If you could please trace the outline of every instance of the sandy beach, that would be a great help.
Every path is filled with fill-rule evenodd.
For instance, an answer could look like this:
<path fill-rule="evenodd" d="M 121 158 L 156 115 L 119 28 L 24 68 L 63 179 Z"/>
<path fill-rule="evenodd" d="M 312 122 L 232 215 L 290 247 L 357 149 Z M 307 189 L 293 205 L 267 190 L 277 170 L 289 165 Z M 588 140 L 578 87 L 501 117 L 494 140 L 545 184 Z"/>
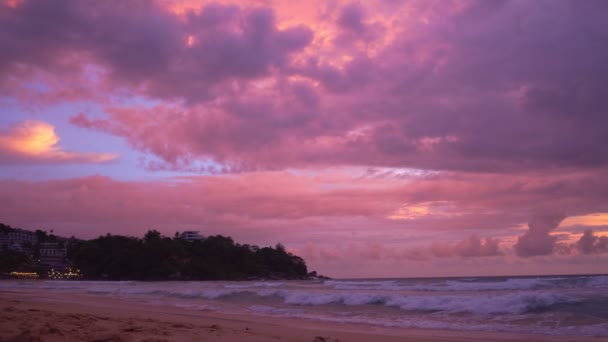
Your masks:
<path fill-rule="evenodd" d="M 361 325 L 338 324 L 303 320 L 232 316 L 223 315 L 211 312 L 188 310 L 150 305 L 135 301 L 89 295 L 20 290 L 0 292 L 0 341 L 7 341 L 212 341 L 296 341 L 307 342 L 338 341 L 420 341 L 424 342 L 449 341 L 606 341 L 606 338 L 574 337 L 477 332 L 465 332 L 387 328 L 381 328 Z"/>

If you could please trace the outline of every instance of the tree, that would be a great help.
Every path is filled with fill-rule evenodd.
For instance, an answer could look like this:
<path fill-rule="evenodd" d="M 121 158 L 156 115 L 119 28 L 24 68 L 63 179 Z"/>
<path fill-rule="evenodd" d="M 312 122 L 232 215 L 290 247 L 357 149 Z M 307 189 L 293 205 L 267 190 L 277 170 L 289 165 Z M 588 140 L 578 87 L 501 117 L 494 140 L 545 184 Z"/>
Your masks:
<path fill-rule="evenodd" d="M 144 239 L 144 241 L 147 243 L 155 242 L 161 240 L 161 233 L 156 230 L 150 230 L 145 234 Z"/>
<path fill-rule="evenodd" d="M 46 232 L 41 230 L 37 230 L 36 229 L 35 234 L 37 238 L 38 243 L 45 243 L 48 238 L 48 236 Z"/>
<path fill-rule="evenodd" d="M 284 247 L 278 243 L 276 249 L 269 247 L 261 248 L 253 246 L 235 244 L 232 238 L 219 235 L 209 237 L 203 240 L 190 243 L 179 239 L 163 238 L 157 230 L 150 230 L 140 239 L 106 235 L 93 240 L 76 242 L 70 248 L 69 253 L 76 267 L 80 268 L 85 276 L 91 279 L 104 278 L 115 280 L 166 280 L 170 279 L 215 280 L 262 278 L 279 278 L 302 279 L 308 275 L 304 260 L 286 252 Z"/>
<path fill-rule="evenodd" d="M 0 223 L 0 233 L 8 233 L 12 231 L 13 230 L 11 226 Z"/>
<path fill-rule="evenodd" d="M 10 250 L 0 251 L 0 272 L 10 272 L 18 270 L 21 267 L 27 264 L 29 260 L 28 256 L 24 253 L 16 251 Z"/>

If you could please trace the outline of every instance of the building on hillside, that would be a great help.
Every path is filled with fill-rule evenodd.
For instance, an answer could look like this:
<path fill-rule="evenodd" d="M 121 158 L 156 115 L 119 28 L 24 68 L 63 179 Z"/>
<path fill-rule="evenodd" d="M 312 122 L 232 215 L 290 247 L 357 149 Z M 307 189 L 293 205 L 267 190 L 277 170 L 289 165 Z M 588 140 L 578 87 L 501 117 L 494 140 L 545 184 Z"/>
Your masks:
<path fill-rule="evenodd" d="M 42 264 L 58 268 L 66 266 L 67 244 L 58 242 L 46 242 L 40 244 L 40 253 L 39 262 Z"/>
<path fill-rule="evenodd" d="M 0 234 L 0 250 L 7 250 L 10 244 L 10 240 L 7 232 L 4 234 Z"/>
<path fill-rule="evenodd" d="M 1 235 L 0 236 L 0 249 L 12 249 L 20 251 L 26 250 L 30 250 L 38 241 L 36 234 L 33 232 L 21 229 L 14 229 Z"/>
<path fill-rule="evenodd" d="M 188 241 L 194 241 L 203 240 L 204 238 L 200 233 L 199 231 L 184 231 L 179 235 L 181 239 Z"/>

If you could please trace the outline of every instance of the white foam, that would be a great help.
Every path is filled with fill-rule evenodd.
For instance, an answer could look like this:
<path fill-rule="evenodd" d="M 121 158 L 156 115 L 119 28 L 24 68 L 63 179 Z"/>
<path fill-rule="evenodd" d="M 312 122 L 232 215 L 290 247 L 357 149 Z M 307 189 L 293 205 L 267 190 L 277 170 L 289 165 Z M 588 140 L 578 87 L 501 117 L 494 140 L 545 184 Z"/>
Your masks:
<path fill-rule="evenodd" d="M 432 281 L 416 284 L 406 280 L 397 280 L 377 281 L 373 280 L 365 281 L 343 281 L 337 280 L 325 281 L 324 284 L 338 290 L 371 290 L 394 291 L 492 291 L 519 290 L 530 290 L 560 288 L 591 288 L 608 287 L 608 276 L 583 276 L 575 278 L 565 277 L 541 278 L 516 278 L 494 279 L 483 280 L 482 278 L 445 280 L 439 279 Z"/>
<path fill-rule="evenodd" d="M 248 308 L 257 313 L 270 314 L 279 316 L 284 317 L 299 317 L 305 313 L 305 311 L 300 309 L 286 308 L 280 308 L 271 306 L 259 305 L 253 305 Z"/>
<path fill-rule="evenodd" d="M 172 305 L 194 310 L 200 309 L 221 311 L 248 310 L 254 314 L 317 319 L 315 315 L 336 322 L 370 323 L 378 325 L 437 329 L 523 331 L 527 329 L 531 332 L 550 333 L 546 322 L 550 322 L 551 326 L 560 325 L 560 333 L 574 335 L 608 336 L 608 324 L 592 324 L 583 320 L 574 320 L 580 323 L 568 323 L 572 306 L 558 304 L 583 303 L 575 308 L 592 316 L 603 317 L 594 303 L 607 300 L 608 276 L 584 277 L 576 277 L 484 279 L 480 278 L 464 279 L 327 281 L 319 282 L 137 282 L 39 281 L 23 281 L 7 280 L 0 283 L 1 289 L 42 289 L 50 291 L 65 291 L 131 298 L 160 305 Z"/>
<path fill-rule="evenodd" d="M 598 276 L 594 277 L 590 277 L 588 284 L 590 287 L 597 288 L 604 288 L 608 287 L 608 276 Z"/>
<path fill-rule="evenodd" d="M 386 301 L 386 305 L 391 306 L 396 306 L 404 310 L 417 310 L 440 311 L 452 313 L 497 314 L 520 314 L 545 309 L 552 305 L 559 303 L 576 303 L 576 299 L 568 296 L 549 293 L 511 293 L 507 294 L 493 295 L 488 294 L 471 296 L 416 296 L 396 297 L 390 298 Z"/>
<path fill-rule="evenodd" d="M 337 323 L 356 324 L 362 324 L 388 327 L 411 328 L 441 330 L 480 331 L 527 333 L 551 335 L 590 336 L 603 337 L 608 336 L 608 323 L 603 323 L 584 326 L 561 326 L 517 325 L 496 321 L 473 321 L 451 317 L 446 320 L 427 318 L 430 316 L 417 316 L 397 317 L 390 318 L 348 314 L 344 315 L 330 315 L 291 309 L 286 309 L 268 306 L 251 306 L 250 311 L 256 314 L 278 317 L 297 318 Z"/>
<path fill-rule="evenodd" d="M 280 282 L 258 282 L 251 284 L 252 283 L 238 284 L 229 284 L 223 285 L 224 288 L 231 289 L 245 289 L 266 288 L 274 288 L 284 286 L 284 283 Z"/>
<path fill-rule="evenodd" d="M 575 303 L 580 299 L 562 294 L 544 292 L 500 293 L 495 293 L 459 295 L 391 295 L 369 294 L 357 292 L 341 292 L 337 293 L 279 290 L 266 290 L 254 292 L 257 296 L 266 297 L 275 296 L 283 299 L 284 304 L 293 305 L 302 305 L 319 306 L 333 304 L 339 304 L 351 306 L 374 305 L 384 305 L 390 307 L 396 307 L 408 311 L 441 311 L 447 313 L 498 314 L 519 314 L 546 309 L 555 304 Z"/>

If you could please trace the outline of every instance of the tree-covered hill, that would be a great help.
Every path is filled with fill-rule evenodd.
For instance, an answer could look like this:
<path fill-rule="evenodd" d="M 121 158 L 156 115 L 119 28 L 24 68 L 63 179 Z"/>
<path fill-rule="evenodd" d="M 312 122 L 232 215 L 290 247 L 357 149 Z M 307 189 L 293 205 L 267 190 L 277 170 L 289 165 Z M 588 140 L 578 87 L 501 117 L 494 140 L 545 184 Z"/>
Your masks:
<path fill-rule="evenodd" d="M 151 230 L 141 239 L 129 237 L 109 235 L 86 241 L 80 241 L 70 245 L 68 256 L 74 266 L 80 269 L 85 278 L 94 279 L 125 280 L 216 280 L 257 279 L 261 278 L 274 279 L 305 279 L 307 275 L 307 267 L 303 259 L 286 251 L 282 245 L 277 244 L 275 248 L 267 247 L 261 248 L 254 246 L 236 244 L 231 238 L 219 235 L 211 236 L 199 241 L 186 241 L 177 237 L 175 238 L 162 237 L 159 232 Z"/>

